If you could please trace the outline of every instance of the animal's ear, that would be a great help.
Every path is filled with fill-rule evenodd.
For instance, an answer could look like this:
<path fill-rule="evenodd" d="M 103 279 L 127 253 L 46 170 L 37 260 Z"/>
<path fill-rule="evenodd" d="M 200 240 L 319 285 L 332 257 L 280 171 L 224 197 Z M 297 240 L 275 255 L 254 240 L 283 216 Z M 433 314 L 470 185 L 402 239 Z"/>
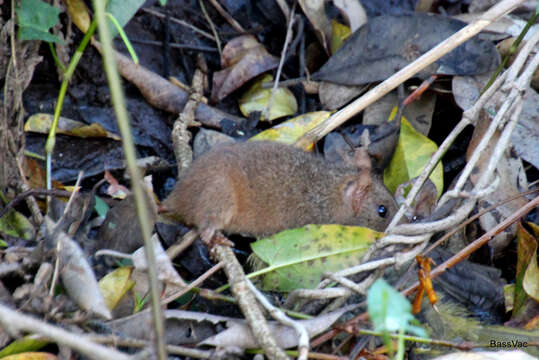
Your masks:
<path fill-rule="evenodd" d="M 349 182 L 345 191 L 345 200 L 350 203 L 353 210 L 355 216 L 360 216 L 360 210 L 364 201 L 366 201 L 368 195 L 371 190 L 372 179 L 369 171 L 365 171 L 365 169 L 361 169 L 358 176 L 355 180 Z"/>
<path fill-rule="evenodd" d="M 371 159 L 369 154 L 368 149 L 370 142 L 368 129 L 365 129 L 361 135 L 361 146 L 355 150 L 354 158 L 355 166 L 363 171 L 368 173 L 370 177 L 370 175 L 372 166 Z"/>

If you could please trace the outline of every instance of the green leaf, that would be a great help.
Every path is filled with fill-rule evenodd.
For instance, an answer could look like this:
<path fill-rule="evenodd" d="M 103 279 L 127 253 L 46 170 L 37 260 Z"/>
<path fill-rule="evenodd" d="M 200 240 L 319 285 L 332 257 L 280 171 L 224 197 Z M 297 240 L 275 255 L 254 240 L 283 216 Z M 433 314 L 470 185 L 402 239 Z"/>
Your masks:
<path fill-rule="evenodd" d="M 38 350 L 49 344 L 48 340 L 39 339 L 39 337 L 35 335 L 31 335 L 15 340 L 5 347 L 0 351 L 0 358 L 2 358 L 11 355 L 18 354 L 26 352 L 30 352 Z"/>
<path fill-rule="evenodd" d="M 324 272 L 333 272 L 358 264 L 363 254 L 375 240 L 381 238 L 383 234 L 367 228 L 354 226 L 333 225 L 308 225 L 301 228 L 286 230 L 251 244 L 253 251 L 257 257 L 270 266 L 249 275 L 250 277 L 263 274 L 263 286 L 265 290 L 290 291 L 299 288 L 314 288 L 319 283 Z"/>
<path fill-rule="evenodd" d="M 121 27 L 124 27 L 134 15 L 143 4 L 145 0 L 109 0 L 106 8 L 106 12 L 111 14 L 117 20 Z M 115 37 L 118 33 L 114 25 L 110 19 L 107 19 L 109 29 L 112 37 Z"/>
<path fill-rule="evenodd" d="M 371 287 L 368 292 L 367 299 L 368 313 L 376 331 L 398 332 L 402 330 L 410 332 L 419 336 L 426 337 L 427 333 L 423 328 L 410 325 L 410 321 L 416 321 L 411 313 L 411 305 L 403 295 L 395 290 L 383 279 L 378 279 Z"/>
<path fill-rule="evenodd" d="M 384 170 L 384 183 L 391 193 L 394 193 L 398 186 L 403 183 L 420 175 L 421 172 L 429 161 L 431 156 L 437 149 L 437 145 L 431 140 L 414 129 L 404 116 L 402 118 L 400 134 L 397 147 L 388 167 Z M 438 198 L 443 190 L 443 167 L 440 161 L 429 178 L 435 185 L 438 192 Z M 396 107 L 391 114 L 390 119 L 396 114 Z"/>
<path fill-rule="evenodd" d="M 49 32 L 50 28 L 58 23 L 58 17 L 60 10 L 40 0 L 21 0 L 20 6 L 17 9 L 17 22 L 19 27 L 18 34 L 18 38 L 21 40 L 41 40 L 51 42 L 61 42 L 60 38 Z"/>
<path fill-rule="evenodd" d="M 99 217 L 102 217 L 100 218 L 105 219 L 108 211 L 109 211 L 110 207 L 108 205 L 101 197 L 97 196 L 95 196 L 95 207 L 94 207 Z"/>
<path fill-rule="evenodd" d="M 20 213 L 11 209 L 0 219 L 0 232 L 7 235 L 24 239 L 29 240 L 33 238 L 34 228 L 30 221 L 26 217 Z"/>

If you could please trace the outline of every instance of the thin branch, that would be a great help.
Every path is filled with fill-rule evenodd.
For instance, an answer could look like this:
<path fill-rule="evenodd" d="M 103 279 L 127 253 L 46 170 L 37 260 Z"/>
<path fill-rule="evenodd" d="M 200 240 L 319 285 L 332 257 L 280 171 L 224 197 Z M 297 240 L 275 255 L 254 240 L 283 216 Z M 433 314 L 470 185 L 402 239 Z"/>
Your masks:
<path fill-rule="evenodd" d="M 245 29 L 238 22 L 219 4 L 217 0 L 209 0 L 210 2 L 223 18 L 237 31 L 241 33 L 245 33 Z"/>
<path fill-rule="evenodd" d="M 511 11 L 526 0 L 503 0 L 486 12 L 479 18 L 470 24 L 466 26 L 402 69 L 341 110 L 336 113 L 327 120 L 314 128 L 305 134 L 297 141 L 297 145 L 300 147 L 317 141 L 358 113 L 394 89 L 399 85 L 413 76 L 458 46 L 478 33 L 487 26 L 500 17 Z"/>
<path fill-rule="evenodd" d="M 197 33 L 204 37 L 205 37 L 213 41 L 217 40 L 210 34 L 184 21 L 174 17 L 170 17 L 170 21 L 174 22 L 180 25 L 187 27 Z M 145 8 L 140 9 L 145 12 L 160 18 L 165 18 L 165 15 L 157 11 L 151 9 Z"/>
<path fill-rule="evenodd" d="M 304 325 L 300 323 L 289 318 L 284 312 L 277 308 L 272 305 L 260 291 L 253 285 L 251 281 L 247 279 L 247 284 L 249 288 L 254 294 L 258 300 L 262 305 L 271 315 L 275 319 L 281 323 L 281 324 L 289 326 L 295 329 L 299 336 L 298 339 L 298 347 L 299 353 L 298 360 L 307 360 L 308 355 L 309 351 L 309 336 L 307 330 Z"/>
<path fill-rule="evenodd" d="M 15 310 L 13 310 L 4 305 L 0 304 L 0 325 L 7 331 L 11 333 L 18 332 L 29 332 L 38 334 L 59 344 L 71 348 L 92 359 L 99 360 L 130 360 L 131 357 L 116 350 L 91 342 L 87 337 L 80 334 L 74 334 L 63 329 L 33 318 L 27 315 L 21 314 Z"/>
<path fill-rule="evenodd" d="M 530 211 L 539 205 L 539 196 L 529 202 L 524 206 L 502 222 L 487 232 L 482 236 L 464 248 L 456 254 L 434 269 L 431 273 L 431 279 L 435 279 L 449 268 L 468 258 L 469 255 L 484 245 L 497 234 L 498 234 L 526 215 Z M 417 282 L 402 292 L 405 295 L 411 295 L 418 287 L 420 283 Z"/>

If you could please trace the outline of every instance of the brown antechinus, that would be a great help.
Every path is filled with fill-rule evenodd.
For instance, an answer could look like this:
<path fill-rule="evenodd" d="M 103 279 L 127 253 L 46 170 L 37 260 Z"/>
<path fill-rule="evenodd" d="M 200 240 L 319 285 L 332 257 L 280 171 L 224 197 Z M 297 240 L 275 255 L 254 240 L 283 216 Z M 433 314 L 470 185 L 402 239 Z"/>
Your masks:
<path fill-rule="evenodd" d="M 185 175 L 180 179 L 175 188 L 160 207 L 160 213 L 164 216 L 188 225 L 196 226 L 204 241 L 210 241 L 216 231 L 257 236 L 266 236 L 286 229 L 299 227 L 309 224 L 328 224 L 361 225 L 380 231 L 384 230 L 397 209 L 395 201 L 379 177 L 372 174 L 370 168 L 370 160 L 365 150 L 356 150 L 355 164 L 333 164 L 293 146 L 275 142 L 255 141 L 222 146 L 212 150 L 195 160 Z"/>

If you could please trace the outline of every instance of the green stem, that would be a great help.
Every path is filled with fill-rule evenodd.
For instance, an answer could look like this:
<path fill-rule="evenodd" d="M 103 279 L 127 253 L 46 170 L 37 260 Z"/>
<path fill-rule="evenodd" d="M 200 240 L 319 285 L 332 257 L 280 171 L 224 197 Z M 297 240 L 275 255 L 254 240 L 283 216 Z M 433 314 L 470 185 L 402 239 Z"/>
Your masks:
<path fill-rule="evenodd" d="M 106 14 L 107 16 L 111 21 L 115 27 L 123 41 L 134 63 L 137 65 L 139 64 L 139 60 L 137 55 L 123 28 L 122 28 L 117 20 L 112 14 L 107 12 Z"/>
<path fill-rule="evenodd" d="M 150 237 L 152 229 L 149 220 L 150 216 L 145 203 L 145 191 L 142 187 L 141 175 L 136 163 L 136 155 L 123 92 L 119 75 L 115 61 L 115 56 L 110 33 L 106 19 L 104 0 L 93 0 L 95 15 L 99 28 L 99 33 L 102 46 L 103 61 L 111 93 L 111 98 L 118 124 L 122 137 L 122 142 L 129 173 L 132 180 L 131 185 L 135 198 L 138 218 L 145 245 L 145 252 L 148 269 L 148 275 L 150 286 L 150 294 L 152 302 L 152 312 L 155 331 L 155 345 L 158 360 L 167 360 L 166 341 L 163 316 L 159 300 L 159 284 L 157 279 L 156 262 L 153 242 Z"/>
<path fill-rule="evenodd" d="M 45 146 L 46 158 L 47 165 L 46 168 L 46 175 L 47 189 L 52 189 L 52 183 L 51 173 L 52 163 L 52 156 L 55 144 L 55 138 L 59 120 L 68 85 L 75 70 L 81 58 L 88 43 L 96 29 L 96 21 L 93 20 L 88 30 L 71 59 L 67 69 L 64 74 L 64 78 L 61 85 L 54 113 L 54 117 Z"/>
<path fill-rule="evenodd" d="M 488 82 L 485 86 L 481 91 L 481 95 L 493 84 L 495 80 L 501 72 L 505 67 L 509 60 L 511 56 L 515 53 L 524 37 L 537 18 L 538 12 L 536 11 L 530 18 L 525 26 L 522 30 L 519 35 L 514 41 L 511 46 L 508 53 L 507 53 L 502 62 L 498 67 L 492 76 L 490 77 Z"/>

